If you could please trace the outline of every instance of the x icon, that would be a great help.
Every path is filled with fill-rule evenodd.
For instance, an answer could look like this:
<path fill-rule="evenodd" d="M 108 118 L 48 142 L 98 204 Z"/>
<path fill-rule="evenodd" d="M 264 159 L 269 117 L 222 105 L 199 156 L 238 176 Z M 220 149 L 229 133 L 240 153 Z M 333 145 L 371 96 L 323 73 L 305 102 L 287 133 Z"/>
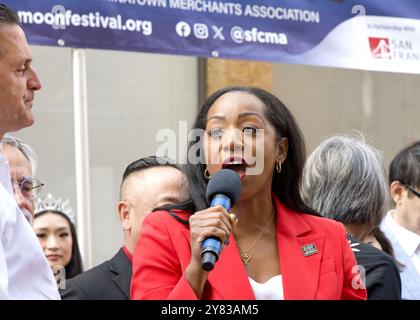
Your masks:
<path fill-rule="evenodd" d="M 212 28 L 214 32 L 213 40 L 214 39 L 226 40 L 225 39 L 225 38 L 222 31 L 223 31 L 223 27 L 212 26 Z"/>

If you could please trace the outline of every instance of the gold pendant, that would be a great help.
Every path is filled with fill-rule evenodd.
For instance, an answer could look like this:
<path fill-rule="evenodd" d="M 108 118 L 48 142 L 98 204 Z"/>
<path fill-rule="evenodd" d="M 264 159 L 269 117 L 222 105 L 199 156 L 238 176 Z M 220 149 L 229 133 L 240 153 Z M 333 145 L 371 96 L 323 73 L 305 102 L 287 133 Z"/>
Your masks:
<path fill-rule="evenodd" d="M 247 253 L 243 253 L 242 255 L 241 253 L 241 257 L 242 261 L 246 264 L 244 265 L 247 265 L 251 259 L 251 255 Z"/>

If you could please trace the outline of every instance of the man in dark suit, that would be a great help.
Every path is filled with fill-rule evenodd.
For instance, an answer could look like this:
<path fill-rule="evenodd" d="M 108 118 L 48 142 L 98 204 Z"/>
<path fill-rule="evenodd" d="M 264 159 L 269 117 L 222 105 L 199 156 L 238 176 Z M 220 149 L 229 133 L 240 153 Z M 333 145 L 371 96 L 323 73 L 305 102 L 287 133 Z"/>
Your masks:
<path fill-rule="evenodd" d="M 125 244 L 113 258 L 83 273 L 72 279 L 66 281 L 66 288 L 60 291 L 62 299 L 73 300 L 125 300 L 130 299 L 130 286 L 132 274 L 132 255 L 139 237 L 141 226 L 145 216 L 156 208 L 185 201 L 188 197 L 187 181 L 177 165 L 166 159 L 152 156 L 138 160 L 129 165 L 124 172 L 120 190 L 120 201 L 118 205 L 119 217 L 123 225 Z"/>

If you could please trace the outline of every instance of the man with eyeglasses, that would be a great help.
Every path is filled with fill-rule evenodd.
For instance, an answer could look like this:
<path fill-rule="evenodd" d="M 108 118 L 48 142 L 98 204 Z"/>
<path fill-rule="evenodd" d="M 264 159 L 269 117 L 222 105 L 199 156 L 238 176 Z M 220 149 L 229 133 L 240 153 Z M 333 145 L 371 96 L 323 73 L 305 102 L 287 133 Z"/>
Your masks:
<path fill-rule="evenodd" d="M 56 283 L 47 260 L 30 225 L 16 203 L 13 191 L 19 193 L 22 187 L 28 186 L 25 181 L 19 178 L 11 178 L 9 171 L 9 164 L 2 151 L 2 144 L 0 144 L 0 299 L 60 299 Z M 18 15 L 5 5 L 0 3 L 0 141 L 7 132 L 13 132 L 32 125 L 34 121 L 32 108 L 35 92 L 41 89 L 41 84 L 32 66 L 32 55 L 23 30 L 20 26 Z"/>
<path fill-rule="evenodd" d="M 13 190 L 16 202 L 27 220 L 32 224 L 34 216 L 35 204 L 35 200 L 42 191 L 43 183 L 39 180 L 33 177 L 36 169 L 36 157 L 32 149 L 27 145 L 23 143 L 18 139 L 7 134 L 6 134 L 1 141 L 3 148 L 3 154 L 8 162 Z"/>
<path fill-rule="evenodd" d="M 390 192 L 395 205 L 395 209 L 388 212 L 381 225 L 381 229 L 385 234 L 392 244 L 396 260 L 402 265 L 400 272 L 402 284 L 402 299 L 409 299 L 420 300 L 420 140 L 401 150 L 391 162 L 389 173 Z"/>

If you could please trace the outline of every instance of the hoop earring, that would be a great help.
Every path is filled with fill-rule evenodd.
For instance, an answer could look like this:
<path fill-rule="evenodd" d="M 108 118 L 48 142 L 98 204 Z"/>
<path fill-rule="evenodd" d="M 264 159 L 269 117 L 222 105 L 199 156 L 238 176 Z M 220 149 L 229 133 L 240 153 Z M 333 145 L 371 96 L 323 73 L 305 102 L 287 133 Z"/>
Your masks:
<path fill-rule="evenodd" d="M 204 172 L 204 178 L 208 180 L 212 177 L 211 176 L 207 168 L 206 168 Z"/>
<path fill-rule="evenodd" d="M 281 171 L 281 163 L 282 162 L 278 161 L 276 163 L 275 169 L 276 168 L 277 173 L 280 173 Z"/>

